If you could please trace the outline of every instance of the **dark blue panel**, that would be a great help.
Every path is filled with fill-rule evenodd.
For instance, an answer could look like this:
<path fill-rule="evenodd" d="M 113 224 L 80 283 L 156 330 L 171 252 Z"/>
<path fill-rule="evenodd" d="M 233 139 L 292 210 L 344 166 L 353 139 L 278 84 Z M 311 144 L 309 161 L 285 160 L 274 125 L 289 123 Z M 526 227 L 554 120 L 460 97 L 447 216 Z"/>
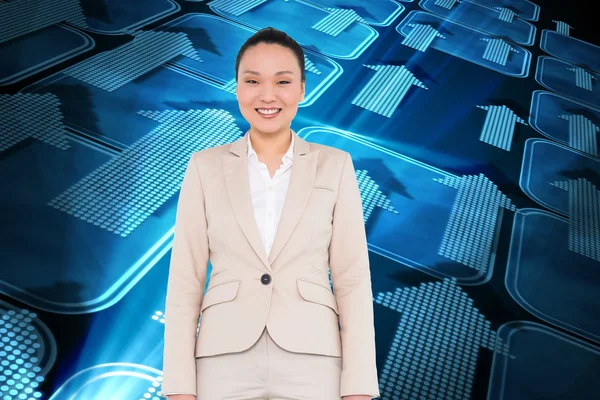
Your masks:
<path fill-rule="evenodd" d="M 94 48 L 95 44 L 91 37 L 65 25 L 54 25 L 4 43 L 0 44 L 0 85 L 12 84 L 48 68 Z"/>
<path fill-rule="evenodd" d="M 511 51 L 505 66 L 483 58 L 487 44 L 482 38 L 492 39 L 496 38 L 473 28 L 458 24 L 441 17 L 420 11 L 412 11 L 395 29 L 403 36 L 407 36 L 413 28 L 407 25 L 412 24 L 430 25 L 447 38 L 436 38 L 429 47 L 463 59 L 504 74 L 517 77 L 527 77 L 531 58 L 531 53 L 524 48 L 517 45 L 510 45 L 519 52 L 517 53 Z"/>
<path fill-rule="evenodd" d="M 309 127 L 301 130 L 297 133 L 309 141 L 331 146 L 347 151 L 353 155 L 355 170 L 366 170 L 368 175 L 380 188 L 396 210 L 401 210 L 401 216 L 381 208 L 376 208 L 366 223 L 369 249 L 391 259 L 440 278 L 456 278 L 459 284 L 480 284 L 487 281 L 493 270 L 493 257 L 486 274 L 439 255 L 438 251 L 457 195 L 457 190 L 433 180 L 454 176 L 453 175 L 362 140 L 352 134 L 332 128 Z"/>
<path fill-rule="evenodd" d="M 516 12 L 519 16 L 521 18 L 532 21 L 537 21 L 539 17 L 540 11 L 540 7 L 532 2 L 525 0 L 465 0 L 468 1 L 472 1 L 490 7 L 500 7 L 507 8 L 511 9 Z"/>
<path fill-rule="evenodd" d="M 226 87 L 230 83 L 235 83 L 235 60 L 238 51 L 246 39 L 257 31 L 220 17 L 206 14 L 188 14 L 157 29 L 166 30 L 173 32 L 184 32 L 189 37 L 203 62 L 201 62 L 182 55 L 174 59 L 173 63 L 191 72 L 210 79 Z M 340 65 L 334 61 L 310 50 L 303 50 L 312 66 L 306 68 L 306 96 L 300 106 L 305 107 L 314 103 L 331 85 L 343 73 Z"/>
<path fill-rule="evenodd" d="M 76 399 L 94 399 L 100 396 L 107 398 L 114 398 L 116 392 L 119 399 L 159 399 L 158 394 L 161 384 L 162 374 L 160 370 L 142 365 L 127 363 L 109 363 L 95 366 L 79 371 L 53 393 L 49 400 Z"/>
<path fill-rule="evenodd" d="M 600 74 L 596 74 L 590 71 L 583 72 L 592 76 L 590 84 L 592 90 L 588 90 L 577 85 L 577 72 L 571 69 L 580 68 L 573 65 L 554 58 L 544 56 L 540 56 L 538 59 L 536 74 L 536 80 L 545 87 L 551 90 L 589 104 L 600 109 L 600 84 L 598 81 Z"/>
<path fill-rule="evenodd" d="M 172 0 L 129 0 L 125 1 L 115 0 L 81 0 L 81 4 L 89 27 L 89 31 L 107 34 L 121 34 L 140 29 L 147 25 L 179 11 L 180 7 L 177 3 Z"/>
<path fill-rule="evenodd" d="M 546 52 L 558 58 L 588 70 L 600 72 L 600 47 L 569 36 L 563 35 L 551 30 L 543 30 L 540 42 L 540 48 Z"/>
<path fill-rule="evenodd" d="M 226 109 L 235 115 L 240 115 L 235 95 L 222 90 L 198 77 L 180 73 L 170 67 L 160 67 L 138 79 L 113 92 L 108 92 L 69 76 L 59 73 L 26 88 L 23 92 L 52 93 L 58 96 L 63 106 L 61 107 L 67 126 L 104 143 L 121 148 L 126 147 L 145 135 L 159 123 L 137 113 L 141 110 L 159 111 L 171 109 L 182 110 L 210 108 Z"/>
<path fill-rule="evenodd" d="M 559 117 L 565 115 L 581 115 L 597 126 L 600 126 L 600 110 L 596 110 L 580 103 L 575 102 L 564 97 L 547 91 L 535 91 L 532 96 L 532 100 L 530 114 L 529 122 L 532 127 L 545 136 L 558 142 L 564 145 L 569 145 L 569 121 Z M 600 154 L 600 143 L 598 143 L 597 148 Z"/>
<path fill-rule="evenodd" d="M 48 202 L 121 154 L 72 135 L 67 137 L 70 149 L 62 150 L 35 139 L 29 139 L 5 152 L 0 167 L 1 193 L 12 193 L 0 199 L 0 207 L 12 210 L 5 215 L 6 228 L 3 233 L 11 240 L 3 255 L 4 268 L 0 269 L 0 291 L 18 300 L 39 308 L 62 313 L 80 313 L 96 311 L 115 304 L 170 248 L 177 195 L 161 200 L 160 207 L 126 238 L 49 206 Z M 124 148 L 151 131 L 159 123 L 136 113 L 141 110 L 153 111 L 216 108 L 227 110 L 236 115 L 237 103 L 233 94 L 221 90 L 199 79 L 162 66 L 114 92 L 106 92 L 59 73 L 28 88 L 24 92 L 54 93 L 61 101 L 66 124 L 100 141 Z M 18 240 L 27 237 L 26 245 Z"/>
<path fill-rule="evenodd" d="M 352 0 L 309 0 L 307 1 L 324 7 L 335 8 L 352 9 L 370 25 L 379 26 L 389 26 L 397 16 L 401 14 L 405 8 L 404 6 L 392 0 L 363 1 L 359 2 Z"/>
<path fill-rule="evenodd" d="M 494 357 L 487 400 L 514 400 L 551 399 L 572 400 L 595 399 L 600 391 L 600 385 L 596 375 L 600 367 L 600 348 L 562 332 L 537 323 L 526 321 L 514 321 L 500 326 L 497 337 L 509 346 L 514 357 L 508 358 L 495 352 Z M 537 287 L 537 282 L 527 290 L 535 291 Z M 548 295 L 554 297 L 554 292 Z"/>
<path fill-rule="evenodd" d="M 516 17 L 511 23 L 503 21 L 498 18 L 500 13 L 498 10 L 481 5 L 473 2 L 465 1 L 456 5 L 450 10 L 444 7 L 436 5 L 436 0 L 422 0 L 419 5 L 427 11 L 440 15 L 450 20 L 455 21 L 519 44 L 526 45 L 532 45 L 535 39 L 536 27 L 530 23 Z"/>
<path fill-rule="evenodd" d="M 595 341 L 600 341 L 600 318 L 589 318 L 593 315 L 600 315 L 600 299 L 597 295 L 597 289 L 600 284 L 600 272 L 598 261 L 569 249 L 570 233 L 570 224 L 568 219 L 547 211 L 535 209 L 521 209 L 515 216 L 510 255 L 507 265 L 506 286 L 512 297 L 525 309 L 540 319 L 576 334 L 581 335 Z"/>
<path fill-rule="evenodd" d="M 379 35 L 377 31 L 364 23 L 354 22 L 336 37 L 311 28 L 332 13 L 320 7 L 298 0 L 271 0 L 256 7 L 238 16 L 223 11 L 217 8 L 212 9 L 218 14 L 230 19 L 243 23 L 257 30 L 269 26 L 283 30 L 301 44 L 308 48 L 334 58 L 349 59 L 354 59 L 361 55 Z M 303 18 L 298 18 L 299 14 Z"/>
<path fill-rule="evenodd" d="M 542 139 L 528 139 L 525 144 L 520 182 L 520 187 L 526 194 L 540 205 L 565 216 L 569 216 L 569 192 L 551 185 L 556 182 L 562 182 L 583 177 L 586 173 L 592 182 L 598 184 L 596 180 L 600 175 L 600 159 L 582 153 L 554 142 Z"/>

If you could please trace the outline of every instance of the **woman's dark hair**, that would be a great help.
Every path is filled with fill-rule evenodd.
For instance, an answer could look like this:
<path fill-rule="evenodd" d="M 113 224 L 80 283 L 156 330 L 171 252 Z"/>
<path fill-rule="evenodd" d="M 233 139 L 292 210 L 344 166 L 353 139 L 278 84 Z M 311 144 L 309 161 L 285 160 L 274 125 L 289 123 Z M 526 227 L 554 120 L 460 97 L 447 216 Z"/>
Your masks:
<path fill-rule="evenodd" d="M 301 81 L 305 82 L 305 70 L 304 53 L 300 45 L 296 41 L 283 31 L 270 27 L 268 27 L 260 30 L 250 37 L 246 41 L 242 46 L 239 51 L 236 58 L 235 72 L 236 82 L 237 80 L 239 65 L 243 55 L 248 49 L 261 43 L 272 44 L 276 44 L 289 49 L 293 52 L 297 59 L 301 72 Z"/>

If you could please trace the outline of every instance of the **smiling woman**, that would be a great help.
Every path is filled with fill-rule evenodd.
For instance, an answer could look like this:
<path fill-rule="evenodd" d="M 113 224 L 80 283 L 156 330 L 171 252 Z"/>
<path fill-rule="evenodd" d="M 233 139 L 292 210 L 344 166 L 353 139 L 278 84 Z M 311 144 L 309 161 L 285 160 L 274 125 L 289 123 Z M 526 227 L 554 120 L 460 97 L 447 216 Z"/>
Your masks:
<path fill-rule="evenodd" d="M 375 355 L 373 305 L 365 227 L 357 179 L 350 154 L 339 149 L 305 141 L 290 128 L 305 94 L 304 54 L 301 47 L 284 32 L 268 27 L 251 36 L 241 48 L 236 59 L 236 95 L 241 113 L 250 126 L 245 135 L 232 143 L 198 151 L 192 155 L 185 174 L 179 197 L 167 292 L 162 393 L 170 400 L 272 399 L 339 400 L 368 400 L 379 396 Z M 206 264 L 210 257 L 214 271 L 206 290 Z M 328 268 L 335 292 L 329 286 Z M 196 334 L 199 313 L 200 325 Z"/>
<path fill-rule="evenodd" d="M 292 39 L 287 40 L 280 32 L 271 28 L 267 28 L 252 38 L 241 48 L 236 61 L 236 79 L 237 83 L 236 94 L 240 110 L 244 118 L 248 121 L 254 149 L 259 153 L 266 151 L 265 158 L 271 155 L 282 155 L 290 145 L 290 126 L 297 113 L 299 103 L 304 99 L 305 89 L 304 53 L 299 46 L 287 45 Z"/>

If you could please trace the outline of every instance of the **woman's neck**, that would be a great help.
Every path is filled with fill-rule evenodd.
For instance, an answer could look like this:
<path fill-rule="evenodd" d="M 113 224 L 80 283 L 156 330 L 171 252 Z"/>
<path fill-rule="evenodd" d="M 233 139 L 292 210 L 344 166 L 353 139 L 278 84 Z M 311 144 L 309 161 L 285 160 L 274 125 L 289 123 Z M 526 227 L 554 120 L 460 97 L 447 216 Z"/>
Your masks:
<path fill-rule="evenodd" d="M 286 153 L 291 143 L 291 128 L 287 128 L 284 130 L 270 134 L 266 134 L 255 131 L 251 129 L 249 134 L 250 134 L 252 147 L 257 154 L 267 156 L 276 156 Z"/>

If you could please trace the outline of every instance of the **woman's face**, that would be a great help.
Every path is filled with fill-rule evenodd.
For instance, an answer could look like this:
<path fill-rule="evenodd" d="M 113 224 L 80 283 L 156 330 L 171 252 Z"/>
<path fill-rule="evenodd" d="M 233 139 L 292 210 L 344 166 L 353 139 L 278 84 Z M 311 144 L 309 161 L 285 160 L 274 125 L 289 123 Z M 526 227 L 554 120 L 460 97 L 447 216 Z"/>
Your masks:
<path fill-rule="evenodd" d="M 245 119 L 250 123 L 252 130 L 267 134 L 274 134 L 288 130 L 297 112 L 298 104 L 304 99 L 305 85 L 301 80 L 301 71 L 297 59 L 291 50 L 282 46 L 275 44 L 260 43 L 247 49 L 240 60 L 236 93 L 240 110 Z"/>

